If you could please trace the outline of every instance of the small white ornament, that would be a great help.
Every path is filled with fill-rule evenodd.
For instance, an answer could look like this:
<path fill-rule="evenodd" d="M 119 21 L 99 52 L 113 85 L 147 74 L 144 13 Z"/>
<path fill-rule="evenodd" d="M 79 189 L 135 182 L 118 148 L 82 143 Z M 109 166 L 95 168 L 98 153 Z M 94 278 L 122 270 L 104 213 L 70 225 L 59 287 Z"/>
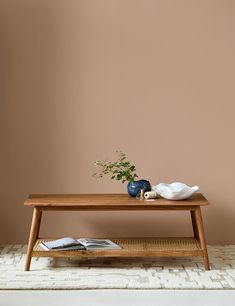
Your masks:
<path fill-rule="evenodd" d="M 177 182 L 175 182 L 170 184 L 162 183 L 161 183 L 155 186 L 153 186 L 153 190 L 157 192 L 160 196 L 169 200 L 183 200 L 188 198 L 192 196 L 192 194 L 199 190 L 199 188 L 200 187 L 196 186 L 191 187 L 183 183 Z"/>
<path fill-rule="evenodd" d="M 158 198 L 158 195 L 156 191 L 149 191 L 144 193 L 144 198 L 147 199 L 153 199 Z"/>

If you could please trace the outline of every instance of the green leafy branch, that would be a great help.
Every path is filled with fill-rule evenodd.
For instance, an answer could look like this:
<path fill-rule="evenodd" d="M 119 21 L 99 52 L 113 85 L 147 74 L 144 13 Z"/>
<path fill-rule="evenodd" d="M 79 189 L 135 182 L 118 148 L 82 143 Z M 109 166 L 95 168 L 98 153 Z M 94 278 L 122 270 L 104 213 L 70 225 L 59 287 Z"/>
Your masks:
<path fill-rule="evenodd" d="M 121 151 L 116 150 L 118 156 L 116 162 L 111 162 L 106 160 L 102 161 L 98 160 L 95 163 L 95 165 L 101 168 L 101 172 L 99 173 L 95 173 L 94 172 L 93 177 L 99 178 L 102 178 L 103 176 L 108 174 L 111 175 L 111 179 L 120 181 L 123 183 L 127 181 L 128 182 L 133 182 L 138 175 L 136 174 L 136 170 L 135 166 L 128 161 L 125 154 Z"/>

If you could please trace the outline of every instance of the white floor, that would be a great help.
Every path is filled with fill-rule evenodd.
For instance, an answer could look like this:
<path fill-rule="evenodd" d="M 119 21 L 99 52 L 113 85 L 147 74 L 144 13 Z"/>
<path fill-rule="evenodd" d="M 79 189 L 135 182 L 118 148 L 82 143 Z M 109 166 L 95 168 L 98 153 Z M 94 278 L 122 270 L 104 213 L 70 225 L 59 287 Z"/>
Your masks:
<path fill-rule="evenodd" d="M 0 289 L 5 290 L 89 290 L 117 289 L 120 290 L 124 289 L 139 290 L 159 290 L 163 289 L 168 290 L 179 290 L 183 289 L 200 290 L 217 290 L 222 289 L 226 290 L 235 289 L 235 245 L 220 246 L 208 246 L 211 269 L 210 271 L 205 271 L 203 264 L 202 258 L 198 257 L 186 258 L 165 258 L 159 257 L 141 258 L 133 260 L 133 258 L 101 258 L 93 259 L 61 258 L 54 259 L 49 257 L 33 258 L 29 272 L 24 271 L 25 260 L 27 245 L 9 245 L 5 246 L 0 246 Z"/>
<path fill-rule="evenodd" d="M 235 290 L 56 290 L 50 291 L 44 290 L 32 291 L 24 290 L 20 291 L 10 290 L 2 290 L 0 293 L 0 306 L 37 306 L 41 305 L 46 306 L 52 305 L 61 306 L 67 305 L 72 306 L 78 305 L 87 306 L 104 306 L 108 305 L 117 306 L 154 306 L 158 305 L 165 306 L 199 306 L 235 306 Z"/>

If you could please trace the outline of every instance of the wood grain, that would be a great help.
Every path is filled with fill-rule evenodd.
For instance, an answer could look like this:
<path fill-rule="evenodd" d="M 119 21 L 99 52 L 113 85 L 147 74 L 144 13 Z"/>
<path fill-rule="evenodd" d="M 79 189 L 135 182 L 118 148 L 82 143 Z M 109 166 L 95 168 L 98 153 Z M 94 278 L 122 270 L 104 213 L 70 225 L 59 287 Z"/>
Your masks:
<path fill-rule="evenodd" d="M 190 199 L 178 201 L 172 201 L 161 198 L 156 199 L 152 200 L 139 200 L 135 198 L 131 197 L 126 194 L 73 194 L 65 195 L 65 194 L 30 195 L 24 204 L 28 206 L 36 206 L 46 208 L 49 210 L 54 208 L 58 209 L 62 206 L 64 211 L 67 207 L 67 210 L 71 210 L 74 208 L 77 210 L 143 210 L 166 209 L 169 207 L 172 209 L 180 209 L 181 206 L 185 210 L 189 207 L 199 206 L 209 205 L 207 200 L 201 193 L 195 193 Z"/>
<path fill-rule="evenodd" d="M 31 259 L 33 248 L 35 244 L 38 237 L 40 226 L 41 221 L 42 213 L 38 208 L 34 208 L 33 216 L 32 221 L 30 233 L 29 239 L 27 252 L 25 266 L 25 271 L 29 271 L 30 267 Z"/>
<path fill-rule="evenodd" d="M 195 239 L 196 238 L 200 237 L 199 236 L 198 229 L 196 221 L 195 212 L 195 210 L 191 210 L 190 212 L 191 214 L 191 218 L 193 229 Z"/>
<path fill-rule="evenodd" d="M 206 270 L 210 270 L 209 260 L 207 250 L 206 241 L 205 236 L 203 223 L 200 206 L 195 210 L 195 218 L 196 222 L 197 230 L 199 236 L 199 240 L 201 245 L 201 249 L 203 250 L 204 254 L 204 265 Z"/>

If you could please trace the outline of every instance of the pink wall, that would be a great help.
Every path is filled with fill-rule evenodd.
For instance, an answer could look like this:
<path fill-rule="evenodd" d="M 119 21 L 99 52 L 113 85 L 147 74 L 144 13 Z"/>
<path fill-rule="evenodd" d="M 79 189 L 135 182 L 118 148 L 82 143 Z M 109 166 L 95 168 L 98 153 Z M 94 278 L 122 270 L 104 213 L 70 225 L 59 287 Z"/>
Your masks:
<path fill-rule="evenodd" d="M 235 243 L 235 201 L 235 165 L 234 161 L 235 153 L 234 132 L 235 92 L 234 88 L 235 70 L 235 2 L 224 0 L 192 1 L 180 0 L 143 1 L 129 0 L 101 0 L 97 1 L 47 0 L 0 0 L 0 19 L 1 51 L 0 55 L 1 151 L 0 191 L 1 219 L 0 243 L 27 242 L 32 210 L 23 206 L 24 199 L 31 193 L 77 193 L 126 192 L 126 186 L 108 179 L 96 180 L 90 176 L 95 170 L 93 163 L 96 159 L 114 158 L 116 149 L 122 149 L 136 166 L 140 177 L 150 180 L 153 185 L 162 182 L 182 181 L 191 185 L 197 184 L 211 203 L 210 207 L 202 209 L 208 243 Z M 46 213 L 42 226 L 42 235 L 47 236 L 102 236 L 187 235 L 191 233 L 189 216 L 178 212 L 136 212 L 58 213 Z"/>

